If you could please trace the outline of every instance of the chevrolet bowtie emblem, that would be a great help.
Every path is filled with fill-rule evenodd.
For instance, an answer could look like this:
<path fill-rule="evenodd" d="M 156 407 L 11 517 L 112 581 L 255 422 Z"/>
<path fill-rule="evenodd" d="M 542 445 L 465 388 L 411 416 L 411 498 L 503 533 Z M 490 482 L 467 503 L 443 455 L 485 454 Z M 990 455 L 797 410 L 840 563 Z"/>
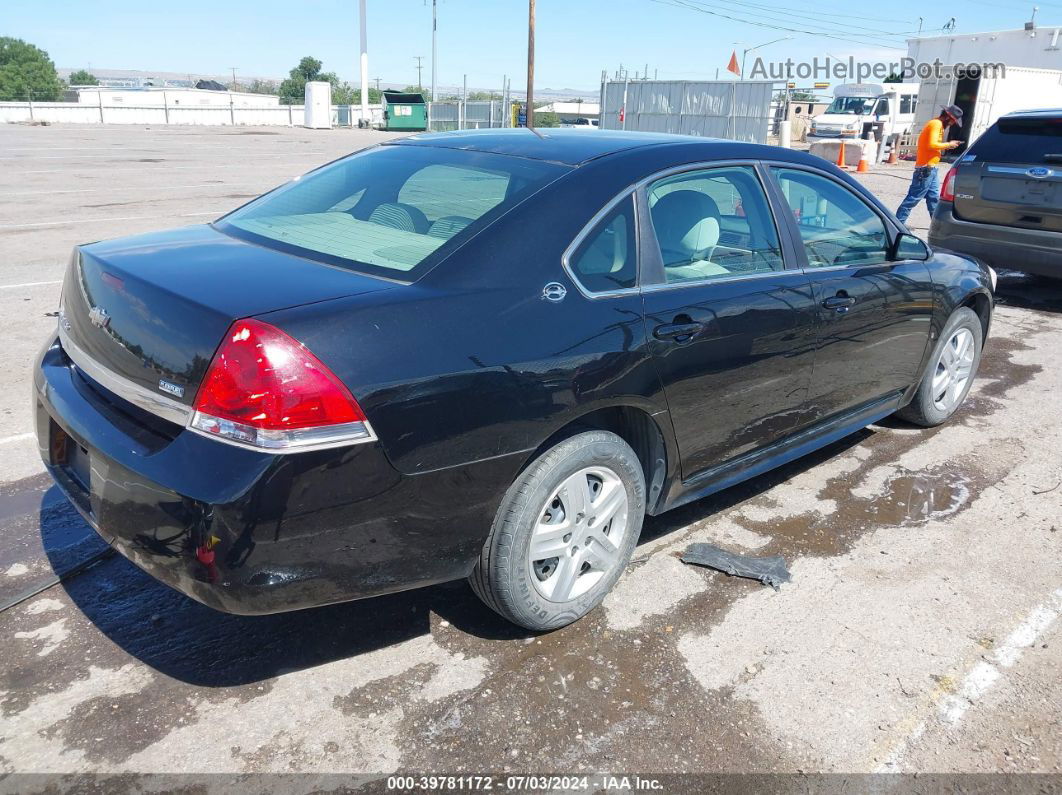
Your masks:
<path fill-rule="evenodd" d="M 92 324 L 102 329 L 107 327 L 110 318 L 107 312 L 103 309 L 99 307 L 92 307 L 89 313 L 89 318 Z"/>

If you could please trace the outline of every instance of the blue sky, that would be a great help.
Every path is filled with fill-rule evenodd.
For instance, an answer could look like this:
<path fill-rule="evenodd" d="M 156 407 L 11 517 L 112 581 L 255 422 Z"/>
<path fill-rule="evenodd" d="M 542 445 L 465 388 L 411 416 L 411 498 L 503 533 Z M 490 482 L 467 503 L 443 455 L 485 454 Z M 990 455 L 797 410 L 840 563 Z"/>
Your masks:
<path fill-rule="evenodd" d="M 916 31 L 921 13 L 925 31 L 937 30 L 955 14 L 959 32 L 1017 28 L 1028 18 L 1033 4 L 1015 0 L 967 0 L 962 4 L 932 4 L 911 0 L 869 5 L 823 0 L 812 4 L 791 0 L 537 0 L 536 87 L 596 89 L 602 69 L 614 70 L 622 63 L 630 70 L 657 72 L 660 78 L 711 78 L 724 70 L 731 52 L 785 36 L 793 37 L 758 51 L 767 59 L 802 59 L 825 54 L 879 61 L 905 54 L 903 35 L 881 36 Z M 240 75 L 283 76 L 303 55 L 313 55 L 346 80 L 358 79 L 358 0 L 183 0 L 179 3 L 112 0 L 0 0 L 0 34 L 23 38 L 47 50 L 58 67 L 100 67 L 225 75 L 235 65 Z M 527 0 L 439 0 L 439 85 L 459 85 L 465 73 L 471 88 L 500 88 L 503 74 L 510 75 L 514 89 L 526 80 Z M 416 55 L 423 56 L 425 86 L 430 83 L 431 0 L 368 0 L 370 76 L 386 83 L 416 83 Z M 1039 22 L 1062 22 L 1062 0 L 1040 3 Z M 832 38 L 807 35 L 812 30 L 834 30 Z M 776 30 L 771 26 L 792 27 L 796 31 Z"/>

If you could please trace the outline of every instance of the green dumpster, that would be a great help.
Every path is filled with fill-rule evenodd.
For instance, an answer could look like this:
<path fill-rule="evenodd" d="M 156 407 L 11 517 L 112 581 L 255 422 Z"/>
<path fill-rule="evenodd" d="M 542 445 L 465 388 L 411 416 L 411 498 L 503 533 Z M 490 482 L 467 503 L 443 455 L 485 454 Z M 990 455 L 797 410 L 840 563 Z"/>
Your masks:
<path fill-rule="evenodd" d="M 385 92 L 383 93 L 384 103 L 384 129 L 391 131 L 424 131 L 427 127 L 427 106 L 422 95 L 418 93 Z"/>

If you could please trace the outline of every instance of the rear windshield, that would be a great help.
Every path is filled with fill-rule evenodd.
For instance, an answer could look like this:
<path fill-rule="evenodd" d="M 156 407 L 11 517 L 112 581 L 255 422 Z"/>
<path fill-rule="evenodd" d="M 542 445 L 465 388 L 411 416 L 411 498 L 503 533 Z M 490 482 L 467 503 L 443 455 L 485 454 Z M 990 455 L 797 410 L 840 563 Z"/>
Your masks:
<path fill-rule="evenodd" d="M 215 224 L 221 231 L 269 247 L 369 274 L 405 281 L 414 280 L 452 250 L 523 199 L 570 169 L 556 164 L 508 156 L 423 146 L 382 146 L 343 159 L 307 174 L 227 215 Z"/>
<path fill-rule="evenodd" d="M 1062 163 L 1062 116 L 1051 118 L 1001 118 L 977 140 L 969 153 L 975 155 L 977 160 L 1000 163 Z"/>

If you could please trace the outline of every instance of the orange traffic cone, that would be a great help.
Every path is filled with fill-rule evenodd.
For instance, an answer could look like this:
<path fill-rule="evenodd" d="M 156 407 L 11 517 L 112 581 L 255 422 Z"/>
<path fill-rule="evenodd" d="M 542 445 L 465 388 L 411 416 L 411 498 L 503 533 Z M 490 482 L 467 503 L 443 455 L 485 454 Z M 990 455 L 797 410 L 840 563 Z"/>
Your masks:
<path fill-rule="evenodd" d="M 861 148 L 860 158 L 856 169 L 857 173 L 866 173 L 870 171 L 866 153 L 866 148 L 865 146 Z"/>
<path fill-rule="evenodd" d="M 899 145 L 899 138 L 898 136 L 892 141 L 888 158 L 886 162 L 889 165 L 896 165 L 899 161 L 898 155 Z"/>
<path fill-rule="evenodd" d="M 839 152 L 837 161 L 836 165 L 842 169 L 846 167 L 845 147 L 845 143 L 843 139 L 841 139 L 839 147 Z"/>

